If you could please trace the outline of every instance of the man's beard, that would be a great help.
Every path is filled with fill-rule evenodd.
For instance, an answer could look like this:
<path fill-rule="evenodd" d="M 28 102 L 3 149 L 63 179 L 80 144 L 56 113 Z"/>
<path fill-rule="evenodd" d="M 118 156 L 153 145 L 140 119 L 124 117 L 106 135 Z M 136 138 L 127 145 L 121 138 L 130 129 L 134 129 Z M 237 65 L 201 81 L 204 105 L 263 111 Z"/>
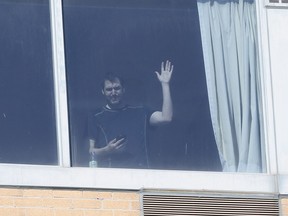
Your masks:
<path fill-rule="evenodd" d="M 107 99 L 107 103 L 109 107 L 114 108 L 121 108 L 123 104 L 121 96 L 111 96 L 111 97 Z"/>

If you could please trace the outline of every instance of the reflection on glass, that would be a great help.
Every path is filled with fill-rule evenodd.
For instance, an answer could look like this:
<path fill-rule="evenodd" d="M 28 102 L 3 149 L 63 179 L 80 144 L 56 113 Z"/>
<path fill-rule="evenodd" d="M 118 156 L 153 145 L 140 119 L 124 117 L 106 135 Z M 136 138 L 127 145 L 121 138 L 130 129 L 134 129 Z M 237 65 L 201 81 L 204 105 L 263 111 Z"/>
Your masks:
<path fill-rule="evenodd" d="M 116 1 L 102 0 L 90 1 L 64 0 L 64 22 L 66 57 L 69 97 L 72 162 L 74 166 L 88 166 L 91 156 L 97 163 L 97 167 L 114 167 L 191 170 L 221 171 L 222 168 L 212 126 L 203 57 L 197 2 L 188 0 L 158 0 L 152 1 L 142 0 L 134 1 L 130 0 Z M 168 106 L 165 105 L 165 88 L 155 72 L 172 71 L 173 64 L 173 74 L 169 79 L 169 88 L 171 92 L 173 116 L 164 124 L 152 124 L 155 116 L 161 116 Z M 116 75 L 110 79 L 106 78 L 107 74 Z"/>
<path fill-rule="evenodd" d="M 58 164 L 55 122 L 52 68 L 50 28 L 49 0 L 31 1 L 6 1 L 0 0 L 0 26 L 1 30 L 0 39 L 0 90 L 1 105 L 0 108 L 0 163 L 44 164 Z"/>

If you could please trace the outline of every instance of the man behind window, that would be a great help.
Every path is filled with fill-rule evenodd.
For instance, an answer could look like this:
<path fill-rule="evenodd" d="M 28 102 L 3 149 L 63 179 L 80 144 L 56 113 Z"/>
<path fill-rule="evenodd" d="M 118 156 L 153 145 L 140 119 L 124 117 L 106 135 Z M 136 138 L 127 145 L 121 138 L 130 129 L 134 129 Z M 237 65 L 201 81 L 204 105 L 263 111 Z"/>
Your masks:
<path fill-rule="evenodd" d="M 162 87 L 163 98 L 162 111 L 149 112 L 145 107 L 141 106 L 134 107 L 126 105 L 123 100 L 123 96 L 125 93 L 125 88 L 120 77 L 110 74 L 105 77 L 102 88 L 102 93 L 106 98 L 107 104 L 103 107 L 89 119 L 88 127 L 89 139 L 89 152 L 97 158 L 98 166 L 103 167 L 136 168 L 149 168 L 149 165 L 146 142 L 146 134 L 147 124 L 153 125 L 157 125 L 170 122 L 172 120 L 173 108 L 170 92 L 170 88 L 169 84 L 173 70 L 173 66 L 170 61 L 166 61 L 166 63 L 162 62 L 161 67 L 161 72 L 155 72 Z"/>

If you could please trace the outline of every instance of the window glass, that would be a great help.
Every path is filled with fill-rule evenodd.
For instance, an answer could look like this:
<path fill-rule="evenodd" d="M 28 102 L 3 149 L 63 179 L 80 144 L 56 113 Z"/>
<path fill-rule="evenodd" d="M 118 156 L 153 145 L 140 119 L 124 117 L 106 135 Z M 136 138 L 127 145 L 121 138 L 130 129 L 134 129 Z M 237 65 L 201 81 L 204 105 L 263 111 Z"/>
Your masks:
<path fill-rule="evenodd" d="M 202 43 L 208 43 L 202 38 L 197 1 L 185 0 L 153 0 L 90 1 L 64 0 L 64 27 L 69 99 L 70 131 L 71 137 L 72 161 L 73 166 L 89 166 L 123 168 L 142 168 L 187 170 L 222 171 L 224 165 L 229 167 L 230 163 L 223 152 L 222 144 L 227 141 L 225 136 L 223 140 L 216 138 L 227 122 L 220 122 L 220 130 L 216 123 L 211 121 L 224 110 L 218 111 L 217 105 L 208 100 L 211 96 L 211 83 L 207 82 L 206 76 L 207 60 L 204 65 L 204 56 L 210 55 L 203 53 Z M 236 155 L 232 160 L 236 161 L 236 166 L 243 166 L 239 161 L 238 149 L 230 149 Z M 210 58 L 223 63 L 225 61 L 216 59 L 219 54 Z M 234 167 L 226 171 L 239 171 Z M 210 1 L 198 1 L 206 5 Z M 215 110 L 212 117 L 210 109 Z M 256 137 L 260 138 L 257 130 Z M 208 79 L 213 81 L 209 74 Z"/>
<path fill-rule="evenodd" d="M 148 1 L 68 1 L 64 2 L 64 22 L 69 98 L 72 160 L 74 166 L 89 166 L 89 138 L 94 138 L 96 148 L 102 148 L 119 136 L 123 135 L 124 144 L 118 143 L 119 152 L 107 153 L 107 156 L 96 154 L 98 166 L 107 167 L 144 168 L 206 170 L 220 170 L 220 163 L 211 124 L 206 86 L 199 22 L 196 2 L 186 0 Z M 164 61 L 164 69 L 170 69 L 174 66 L 170 84 L 171 95 L 173 103 L 173 117 L 171 123 L 161 124 L 150 124 L 150 117 L 153 112 L 162 110 L 162 86 L 154 71 L 161 73 L 161 65 Z M 123 104 L 130 106 L 122 114 L 111 115 L 111 110 L 104 109 L 108 114 L 95 119 L 95 113 L 104 112 L 101 108 L 106 105 L 106 97 L 110 95 L 111 87 L 106 85 L 108 93 L 103 95 L 102 82 L 108 72 L 121 78 L 121 87 L 126 89 L 123 95 Z M 171 62 L 170 68 L 166 68 L 166 59 Z M 96 121 L 102 121 L 103 125 L 97 127 Z M 112 88 L 113 93 L 118 90 Z M 140 140 L 141 144 L 136 144 Z"/>
<path fill-rule="evenodd" d="M 55 119 L 53 87 L 53 79 L 50 24 L 49 5 L 49 0 L 30 0 L 8 1 L 0 0 L 0 26 L 1 30 L 0 39 L 0 90 L 1 105 L 0 137 L 0 163 L 39 164 L 58 164 Z"/>

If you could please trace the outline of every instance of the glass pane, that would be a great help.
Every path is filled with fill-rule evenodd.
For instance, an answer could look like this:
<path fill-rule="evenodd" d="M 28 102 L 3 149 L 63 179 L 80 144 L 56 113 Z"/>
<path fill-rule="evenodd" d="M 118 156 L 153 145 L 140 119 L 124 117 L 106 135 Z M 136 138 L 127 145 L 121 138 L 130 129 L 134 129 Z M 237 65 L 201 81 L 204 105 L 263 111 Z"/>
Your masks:
<path fill-rule="evenodd" d="M 90 157 L 89 152 L 90 144 L 88 139 L 94 139 L 97 151 L 93 152 L 97 162 L 91 166 L 108 167 L 196 170 L 207 170 L 220 171 L 221 167 L 212 128 L 208 100 L 197 5 L 196 1 L 186 0 L 126 0 L 116 1 L 108 0 L 102 1 L 64 0 L 64 22 L 66 57 L 69 97 L 70 126 L 71 134 L 72 160 L 73 166 L 88 166 Z M 162 111 L 162 85 L 155 72 L 161 73 L 161 63 L 164 62 L 164 70 L 171 71 L 173 66 L 165 64 L 168 59 L 174 67 L 172 76 L 169 84 L 173 103 L 173 117 L 171 123 L 161 124 L 161 119 L 155 111 Z M 107 73 L 114 74 L 119 78 L 106 81 L 103 87 L 103 81 Z M 112 141 L 114 145 L 114 151 L 108 153 L 107 144 Z M 120 108 L 112 105 L 121 99 Z M 112 97 L 109 92 L 119 92 Z"/>
<path fill-rule="evenodd" d="M 0 26 L 1 30 L 0 39 L 0 90 L 1 105 L 0 138 L 0 163 L 42 164 L 58 164 L 55 122 L 54 100 L 53 89 L 53 77 L 50 27 L 49 0 L 31 1 L 6 1 L 0 0 Z"/>

